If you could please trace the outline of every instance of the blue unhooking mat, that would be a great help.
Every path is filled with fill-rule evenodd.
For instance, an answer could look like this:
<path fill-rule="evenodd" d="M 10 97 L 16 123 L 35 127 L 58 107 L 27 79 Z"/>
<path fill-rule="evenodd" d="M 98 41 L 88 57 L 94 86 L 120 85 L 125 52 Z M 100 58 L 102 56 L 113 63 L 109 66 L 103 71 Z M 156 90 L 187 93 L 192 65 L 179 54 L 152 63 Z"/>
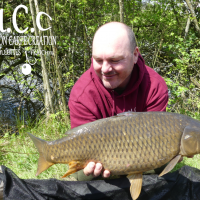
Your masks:
<path fill-rule="evenodd" d="M 21 179 L 8 168 L 2 165 L 2 173 L 0 173 L 0 183 L 2 179 L 4 183 L 4 189 L 3 193 L 4 197 L 4 200 L 132 200 L 130 194 L 129 190 L 130 184 L 128 179 L 124 177 L 124 178 L 106 180 L 88 181 L 79 182 L 73 181 L 62 181 L 54 179 L 43 180 L 27 179 L 28 180 Z M 200 200 L 200 170 L 187 166 L 185 166 L 175 172 L 166 174 L 162 177 L 158 177 L 158 175 L 143 175 L 143 185 L 141 193 L 138 200 Z"/>

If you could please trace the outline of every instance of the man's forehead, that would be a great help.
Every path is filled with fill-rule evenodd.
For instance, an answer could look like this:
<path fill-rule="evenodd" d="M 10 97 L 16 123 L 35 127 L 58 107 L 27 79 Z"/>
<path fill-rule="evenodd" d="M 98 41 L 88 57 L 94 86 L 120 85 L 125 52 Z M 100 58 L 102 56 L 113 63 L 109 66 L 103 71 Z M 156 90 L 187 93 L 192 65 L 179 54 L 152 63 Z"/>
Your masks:
<path fill-rule="evenodd" d="M 93 48 L 92 52 L 93 56 L 100 57 L 104 56 L 102 55 L 109 57 L 118 57 L 124 54 L 124 50 L 125 52 L 127 48 L 128 50 L 129 45 L 121 40 L 115 39 L 111 38 L 113 39 L 105 40 L 98 40 L 93 44 Z"/>
<path fill-rule="evenodd" d="M 109 48 L 109 49 L 114 47 L 118 48 L 124 44 L 122 43 L 129 43 L 128 37 L 127 37 L 122 33 L 115 34 L 117 33 L 113 34 L 100 34 L 95 37 L 93 43 L 93 47 L 97 48 L 101 48 L 101 49 L 105 48 Z"/>
<path fill-rule="evenodd" d="M 121 59 L 125 57 L 123 54 L 113 54 L 115 55 L 111 55 L 106 58 L 110 59 Z M 92 54 L 92 57 L 95 59 L 102 59 L 102 55 Z"/>

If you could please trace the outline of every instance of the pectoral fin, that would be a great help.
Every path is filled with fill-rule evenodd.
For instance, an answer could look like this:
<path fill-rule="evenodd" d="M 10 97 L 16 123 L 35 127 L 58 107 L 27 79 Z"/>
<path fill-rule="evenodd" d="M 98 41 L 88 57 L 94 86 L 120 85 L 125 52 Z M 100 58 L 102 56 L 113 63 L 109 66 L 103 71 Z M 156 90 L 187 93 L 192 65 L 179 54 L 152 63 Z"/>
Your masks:
<path fill-rule="evenodd" d="M 182 155 L 177 155 L 177 156 L 173 158 L 161 173 L 159 176 L 159 177 L 162 176 L 172 170 L 178 162 L 180 160 L 181 156 Z"/>
<path fill-rule="evenodd" d="M 69 164 L 69 168 L 67 172 L 61 177 L 63 178 L 80 170 L 84 168 L 85 167 L 85 163 L 78 161 L 71 161 Z"/>
<path fill-rule="evenodd" d="M 129 179 L 129 180 L 131 184 L 130 189 L 131 196 L 133 200 L 136 200 L 139 196 L 141 192 L 142 184 L 142 174 L 131 174 L 126 177 Z"/>

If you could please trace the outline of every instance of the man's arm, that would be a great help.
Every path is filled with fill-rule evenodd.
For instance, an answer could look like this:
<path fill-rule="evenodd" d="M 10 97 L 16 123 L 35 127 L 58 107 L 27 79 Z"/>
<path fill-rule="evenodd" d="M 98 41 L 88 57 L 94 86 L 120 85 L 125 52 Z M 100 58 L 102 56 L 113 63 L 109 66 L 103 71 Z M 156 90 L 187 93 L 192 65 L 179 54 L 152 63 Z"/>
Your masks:
<path fill-rule="evenodd" d="M 166 109 L 168 102 L 168 88 L 164 79 L 157 73 L 151 68 L 147 67 L 147 70 L 149 75 L 148 79 L 149 83 L 148 86 L 149 86 L 146 92 L 147 96 L 146 100 L 146 104 L 143 111 L 148 111 L 146 112 L 155 111 L 166 111 Z"/>
<path fill-rule="evenodd" d="M 73 101 L 74 100 L 69 100 L 69 103 L 68 103 L 70 111 L 70 115 L 71 129 L 84 124 L 97 120 L 97 118 L 95 116 L 89 109 L 79 102 Z"/>
<path fill-rule="evenodd" d="M 168 92 L 166 89 L 166 92 L 161 96 L 157 96 L 150 98 L 150 99 L 145 109 L 145 111 L 149 112 L 152 111 L 166 111 L 166 109 L 168 102 Z"/>

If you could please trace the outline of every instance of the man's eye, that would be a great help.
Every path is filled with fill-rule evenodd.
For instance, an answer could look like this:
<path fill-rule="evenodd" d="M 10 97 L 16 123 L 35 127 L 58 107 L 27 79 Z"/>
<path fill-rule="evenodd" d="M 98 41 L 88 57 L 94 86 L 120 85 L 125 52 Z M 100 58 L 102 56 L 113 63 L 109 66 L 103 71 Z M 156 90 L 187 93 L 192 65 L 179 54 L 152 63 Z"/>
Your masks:
<path fill-rule="evenodd" d="M 117 63 L 121 60 L 111 60 L 112 63 Z"/>
<path fill-rule="evenodd" d="M 97 63 L 101 63 L 103 61 L 101 60 L 96 60 Z"/>

